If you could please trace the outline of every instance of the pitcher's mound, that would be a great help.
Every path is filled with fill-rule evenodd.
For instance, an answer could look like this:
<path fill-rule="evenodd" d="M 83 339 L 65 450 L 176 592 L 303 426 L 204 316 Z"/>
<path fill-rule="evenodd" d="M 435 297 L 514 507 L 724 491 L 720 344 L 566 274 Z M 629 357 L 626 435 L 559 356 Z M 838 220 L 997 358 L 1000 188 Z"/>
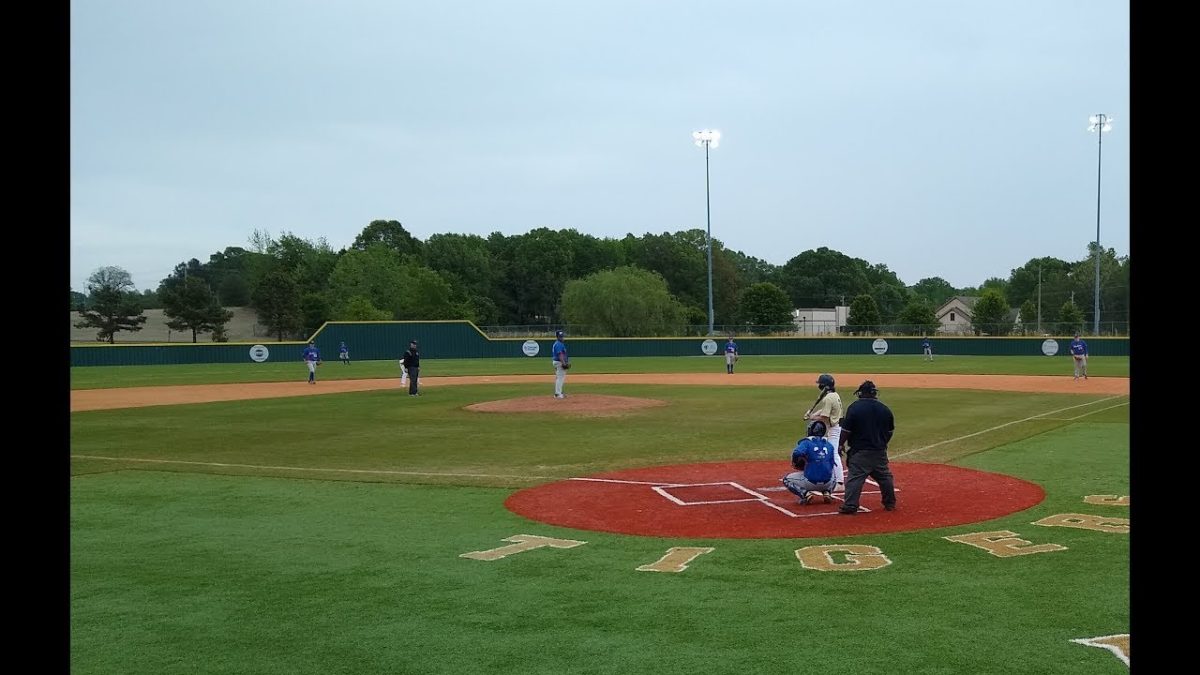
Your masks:
<path fill-rule="evenodd" d="M 501 400 L 474 404 L 464 407 L 468 411 L 498 413 L 558 413 L 585 416 L 618 416 L 634 410 L 668 405 L 665 401 L 645 398 L 592 394 L 569 394 L 563 399 L 555 399 L 553 395 L 535 396 Z"/>

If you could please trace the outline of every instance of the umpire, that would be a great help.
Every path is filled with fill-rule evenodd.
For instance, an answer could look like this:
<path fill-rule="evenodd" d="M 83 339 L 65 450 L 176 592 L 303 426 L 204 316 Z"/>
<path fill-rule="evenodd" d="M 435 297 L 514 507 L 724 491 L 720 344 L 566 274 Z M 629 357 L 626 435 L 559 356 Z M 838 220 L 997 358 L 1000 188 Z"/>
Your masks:
<path fill-rule="evenodd" d="M 420 359 L 417 341 L 414 339 L 410 341 L 408 350 L 403 355 L 402 362 L 407 372 L 409 379 L 409 396 L 419 396 L 419 387 L 418 383 Z"/>
<path fill-rule="evenodd" d="M 854 393 L 858 400 L 851 404 L 841 422 L 842 435 L 840 441 L 841 446 L 849 445 L 847 452 L 848 476 L 844 496 L 844 503 L 839 510 L 839 514 L 850 515 L 858 514 L 860 496 L 867 478 L 871 476 L 880 486 L 884 510 L 895 511 L 896 501 L 893 476 L 889 469 L 887 447 L 894 432 L 894 417 L 892 411 L 883 403 L 877 399 L 878 392 L 874 383 L 868 379 L 862 383 Z"/>

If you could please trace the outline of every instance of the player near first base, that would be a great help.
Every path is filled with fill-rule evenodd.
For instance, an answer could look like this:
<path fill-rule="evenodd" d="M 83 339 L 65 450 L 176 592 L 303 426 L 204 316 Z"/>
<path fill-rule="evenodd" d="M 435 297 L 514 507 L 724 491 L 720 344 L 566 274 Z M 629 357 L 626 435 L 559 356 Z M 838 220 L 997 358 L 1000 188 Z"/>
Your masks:
<path fill-rule="evenodd" d="M 1087 372 L 1088 348 L 1087 343 L 1076 333 L 1069 347 L 1074 363 L 1074 379 L 1077 380 L 1082 376 L 1084 380 L 1088 379 Z"/>

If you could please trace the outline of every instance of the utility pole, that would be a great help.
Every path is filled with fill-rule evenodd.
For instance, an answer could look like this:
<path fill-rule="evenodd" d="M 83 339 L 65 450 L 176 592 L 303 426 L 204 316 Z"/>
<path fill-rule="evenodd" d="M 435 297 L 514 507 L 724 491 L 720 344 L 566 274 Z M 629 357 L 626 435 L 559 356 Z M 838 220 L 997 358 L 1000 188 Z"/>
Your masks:
<path fill-rule="evenodd" d="M 1041 302 L 1042 280 L 1042 266 L 1039 265 L 1038 295 L 1037 331 L 1040 335 L 1042 331 L 1041 322 Z"/>

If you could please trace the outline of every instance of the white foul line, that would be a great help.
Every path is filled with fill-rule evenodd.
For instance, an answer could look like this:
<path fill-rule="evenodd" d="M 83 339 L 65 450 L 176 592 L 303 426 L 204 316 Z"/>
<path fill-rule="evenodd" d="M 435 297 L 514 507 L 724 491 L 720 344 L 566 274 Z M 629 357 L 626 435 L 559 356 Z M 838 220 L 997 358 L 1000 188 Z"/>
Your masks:
<path fill-rule="evenodd" d="M 1044 418 L 1053 421 L 1072 421 L 1080 419 L 1084 417 L 1092 415 L 1112 409 L 1129 405 L 1128 401 L 1117 404 L 1072 417 L 1064 418 Z"/>
<path fill-rule="evenodd" d="M 1085 403 L 1067 407 L 1035 415 L 1019 420 L 1009 422 L 976 432 L 955 438 L 942 441 L 913 450 L 890 456 L 890 460 L 913 454 L 946 444 L 963 440 L 1003 428 L 1073 409 L 1113 400 L 1123 396 L 1112 396 Z"/>

